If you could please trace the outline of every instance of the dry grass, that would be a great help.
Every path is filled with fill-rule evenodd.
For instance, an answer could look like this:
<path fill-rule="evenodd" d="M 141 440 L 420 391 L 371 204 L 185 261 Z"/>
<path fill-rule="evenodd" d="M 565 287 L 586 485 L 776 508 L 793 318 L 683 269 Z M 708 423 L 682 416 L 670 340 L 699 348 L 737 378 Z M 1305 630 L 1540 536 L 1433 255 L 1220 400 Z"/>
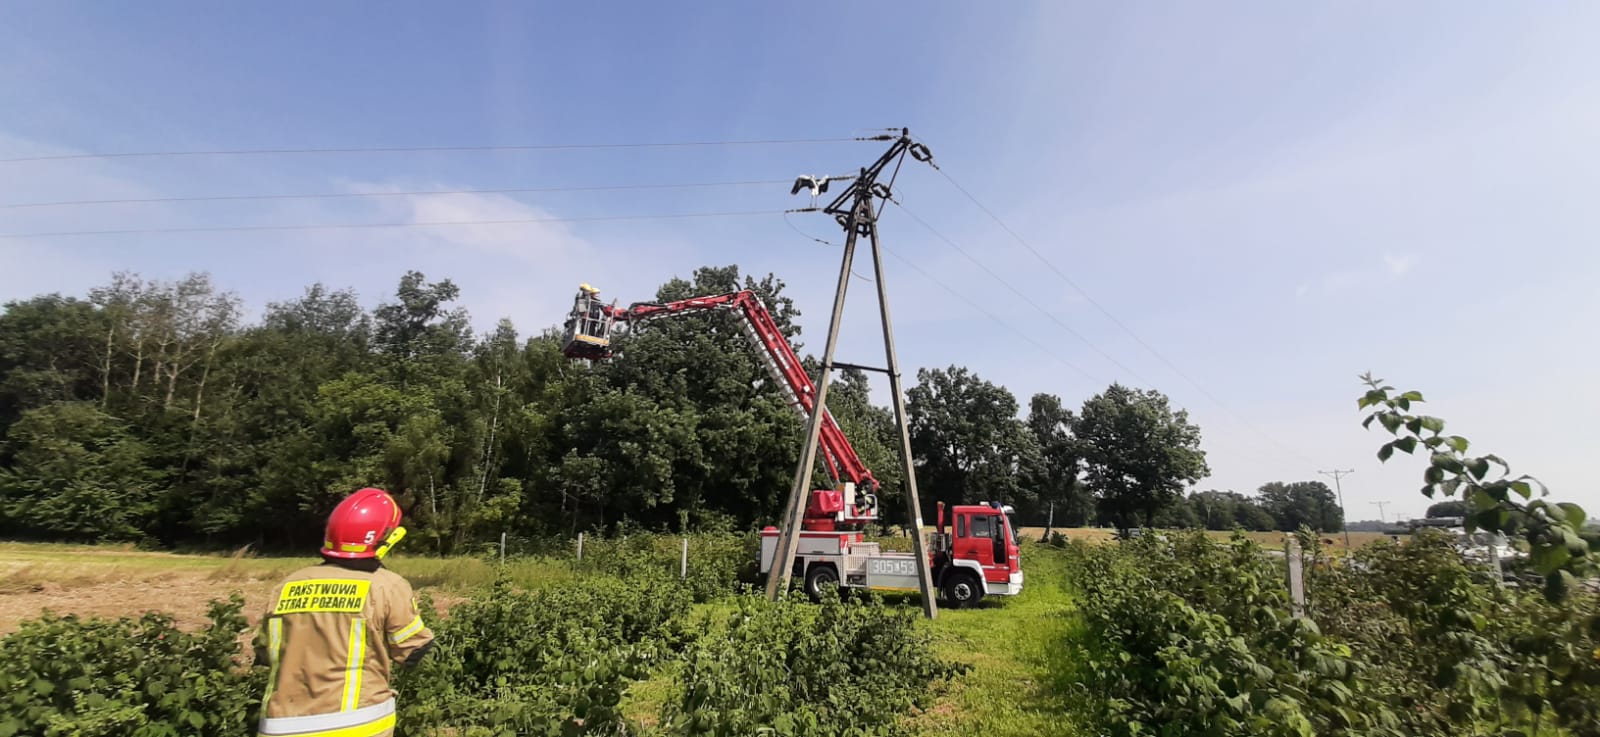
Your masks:
<path fill-rule="evenodd" d="M 22 621 L 35 618 L 46 608 L 59 614 L 108 617 L 139 616 L 148 611 L 171 613 L 182 627 L 202 626 L 209 602 L 237 591 L 245 597 L 245 614 L 253 625 L 281 580 L 298 568 L 320 562 L 316 557 L 260 557 L 244 547 L 228 555 L 192 555 L 141 551 L 127 547 L 0 543 L 0 637 L 16 630 Z M 492 583 L 498 567 L 480 559 L 395 556 L 388 565 L 412 582 L 417 591 L 429 591 L 441 613 L 463 599 L 466 591 Z M 571 568 L 556 561 L 533 559 L 507 562 L 508 573 L 517 584 L 531 588 L 572 579 Z"/>

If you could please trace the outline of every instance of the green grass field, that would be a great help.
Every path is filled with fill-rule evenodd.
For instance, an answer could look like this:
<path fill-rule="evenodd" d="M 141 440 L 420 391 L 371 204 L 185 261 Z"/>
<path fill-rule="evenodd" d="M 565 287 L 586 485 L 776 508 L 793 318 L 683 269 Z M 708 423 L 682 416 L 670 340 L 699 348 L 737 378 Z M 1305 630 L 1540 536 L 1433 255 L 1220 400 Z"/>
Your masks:
<path fill-rule="evenodd" d="M 1072 711 L 1065 694 L 1070 693 L 1074 667 L 1065 657 L 1064 643 L 1072 636 L 1076 621 L 1066 582 L 1065 558 L 1056 550 L 1032 543 L 1023 547 L 1023 567 L 1027 578 L 1022 595 L 1008 599 L 986 599 L 979 607 L 967 610 L 941 610 L 937 619 L 929 623 L 942 656 L 970 664 L 974 669 L 949 687 L 934 708 L 916 718 L 919 733 L 929 735 L 982 735 L 1000 737 L 1089 735 Z"/>

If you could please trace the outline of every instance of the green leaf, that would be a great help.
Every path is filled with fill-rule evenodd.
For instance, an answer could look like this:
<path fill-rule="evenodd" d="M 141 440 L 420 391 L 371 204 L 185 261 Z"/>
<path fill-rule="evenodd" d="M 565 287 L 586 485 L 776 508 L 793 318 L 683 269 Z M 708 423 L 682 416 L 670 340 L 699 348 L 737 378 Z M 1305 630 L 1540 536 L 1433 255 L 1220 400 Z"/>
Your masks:
<path fill-rule="evenodd" d="M 1392 434 L 1396 434 L 1403 422 L 1401 415 L 1394 413 L 1384 413 L 1378 416 L 1380 423 Z"/>
<path fill-rule="evenodd" d="M 1449 436 L 1446 441 L 1451 448 L 1458 453 L 1464 453 L 1469 447 L 1470 443 L 1466 438 L 1459 436 Z"/>
<path fill-rule="evenodd" d="M 1411 401 L 1418 402 L 1423 402 L 1424 400 L 1422 394 L 1417 391 L 1407 391 L 1401 395 L 1401 398 Z"/>
<path fill-rule="evenodd" d="M 188 723 L 195 729 L 200 729 L 204 727 L 205 723 L 205 719 L 203 715 L 197 712 L 190 712 L 187 719 Z"/>
<path fill-rule="evenodd" d="M 1556 505 L 1562 509 L 1567 522 L 1573 530 L 1578 530 L 1582 528 L 1586 518 L 1586 514 L 1582 508 L 1576 504 L 1563 502 Z"/>
<path fill-rule="evenodd" d="M 1475 479 L 1481 480 L 1486 476 L 1489 469 L 1489 462 L 1483 458 L 1476 458 L 1465 461 L 1466 467 Z"/>
<path fill-rule="evenodd" d="M 1394 450 L 1393 443 L 1385 443 L 1379 450 L 1377 454 L 1378 459 L 1382 462 L 1386 462 L 1392 455 Z"/>
<path fill-rule="evenodd" d="M 1406 438 L 1401 438 L 1395 441 L 1396 448 L 1409 454 L 1413 453 L 1417 445 L 1417 439 L 1408 437 Z"/>
<path fill-rule="evenodd" d="M 1571 558 L 1571 554 L 1565 545 L 1541 545 L 1534 548 L 1531 556 L 1536 569 L 1540 573 L 1547 576 L 1561 569 Z"/>
<path fill-rule="evenodd" d="M 1420 434 L 1423 427 L 1422 419 L 1418 417 L 1412 417 L 1406 422 L 1406 426 L 1409 431 L 1414 434 Z"/>
<path fill-rule="evenodd" d="M 1525 499 L 1531 498 L 1532 492 L 1531 485 L 1524 481 L 1519 481 L 1510 482 L 1510 487 Z"/>
<path fill-rule="evenodd" d="M 1421 424 L 1423 428 L 1435 434 L 1441 433 L 1445 425 L 1444 421 L 1440 418 L 1428 416 L 1421 417 Z"/>
<path fill-rule="evenodd" d="M 1555 602 L 1564 601 L 1569 593 L 1576 583 L 1576 579 L 1566 570 L 1552 571 L 1546 574 L 1544 593 L 1547 600 Z"/>

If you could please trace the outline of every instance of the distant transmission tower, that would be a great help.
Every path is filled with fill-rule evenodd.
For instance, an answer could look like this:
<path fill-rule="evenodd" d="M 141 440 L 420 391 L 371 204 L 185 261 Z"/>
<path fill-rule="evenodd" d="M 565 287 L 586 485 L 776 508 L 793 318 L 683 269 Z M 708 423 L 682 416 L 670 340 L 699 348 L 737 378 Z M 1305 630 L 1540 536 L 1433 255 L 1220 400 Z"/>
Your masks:
<path fill-rule="evenodd" d="M 1387 501 L 1373 501 L 1372 504 L 1376 505 L 1379 509 L 1380 517 L 1380 521 L 1386 523 L 1386 518 L 1384 514 L 1384 507 L 1391 502 Z"/>
<path fill-rule="evenodd" d="M 1348 514 L 1346 511 L 1342 496 L 1342 489 L 1340 482 L 1343 476 L 1354 473 L 1353 469 L 1348 470 L 1318 471 L 1318 473 L 1332 477 L 1335 481 L 1341 512 L 1341 520 L 1347 551 L 1351 546 L 1348 528 Z"/>

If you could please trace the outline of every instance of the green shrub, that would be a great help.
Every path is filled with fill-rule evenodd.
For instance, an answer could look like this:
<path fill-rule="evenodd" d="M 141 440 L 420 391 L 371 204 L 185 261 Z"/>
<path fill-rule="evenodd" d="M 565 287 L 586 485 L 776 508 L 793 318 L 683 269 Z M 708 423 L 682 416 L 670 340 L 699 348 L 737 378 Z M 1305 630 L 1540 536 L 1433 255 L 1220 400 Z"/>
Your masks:
<path fill-rule="evenodd" d="M 740 582 L 753 583 L 758 565 L 759 537 L 753 534 L 700 533 L 689 536 L 688 575 L 682 580 L 696 602 L 705 602 L 732 595 Z M 580 571 L 606 573 L 620 577 L 668 575 L 677 579 L 681 569 L 683 536 L 645 533 L 616 538 L 586 540 Z"/>
<path fill-rule="evenodd" d="M 630 684 L 648 675 L 648 667 L 684 647 L 687 632 L 682 619 L 691 604 L 686 587 L 662 576 L 641 576 L 628 580 L 597 576 L 575 584 L 531 593 L 515 590 L 504 577 L 482 595 L 456 607 L 436 631 L 437 649 L 421 664 L 396 680 L 402 694 L 399 735 L 463 734 L 574 735 L 626 734 L 630 731 L 619 706 Z"/>
<path fill-rule="evenodd" d="M 1538 722 L 1566 727 L 1573 735 L 1600 735 L 1600 603 L 1594 595 L 1578 593 L 1552 602 L 1540 590 L 1498 587 L 1488 570 L 1464 562 L 1451 537 L 1436 532 L 1420 534 L 1404 544 L 1380 542 L 1357 551 L 1351 565 L 1316 569 L 1308 582 L 1310 611 L 1327 632 L 1342 639 L 1372 670 L 1372 681 L 1402 718 L 1408 735 L 1454 735 L 1487 724 L 1532 728 Z"/>
<path fill-rule="evenodd" d="M 1073 580 L 1090 637 L 1081 649 L 1090 691 L 1098 695 L 1103 718 L 1114 735 L 1349 735 L 1394 734 L 1395 718 L 1368 690 L 1361 665 L 1342 644 L 1324 636 L 1310 619 L 1290 617 L 1282 580 L 1255 544 L 1238 534 L 1226 547 L 1211 542 L 1200 532 L 1173 534 L 1171 542 L 1148 537 L 1117 546 L 1068 545 L 1073 559 Z"/>
<path fill-rule="evenodd" d="M 0 736 L 81 737 L 115 736 L 154 737 L 242 735 L 252 733 L 266 671 L 241 665 L 238 637 L 247 629 L 242 598 L 236 593 L 226 602 L 213 601 L 209 610 L 210 627 L 195 635 L 178 629 L 171 617 L 151 612 L 138 619 L 83 619 L 46 612 L 0 642 Z"/>
<path fill-rule="evenodd" d="M 774 603 L 754 595 L 739 597 L 735 611 L 710 627 L 686 657 L 680 669 L 676 695 L 664 712 L 662 729 L 669 734 L 738 737 L 770 731 L 778 735 L 896 735 L 906 733 L 903 718 L 915 707 L 925 707 L 933 683 L 965 671 L 966 666 L 944 662 L 933 655 L 929 637 L 918 628 L 918 615 L 911 609 L 890 609 L 871 593 L 852 596 L 848 602 L 828 595 L 819 606 L 787 599 Z"/>

